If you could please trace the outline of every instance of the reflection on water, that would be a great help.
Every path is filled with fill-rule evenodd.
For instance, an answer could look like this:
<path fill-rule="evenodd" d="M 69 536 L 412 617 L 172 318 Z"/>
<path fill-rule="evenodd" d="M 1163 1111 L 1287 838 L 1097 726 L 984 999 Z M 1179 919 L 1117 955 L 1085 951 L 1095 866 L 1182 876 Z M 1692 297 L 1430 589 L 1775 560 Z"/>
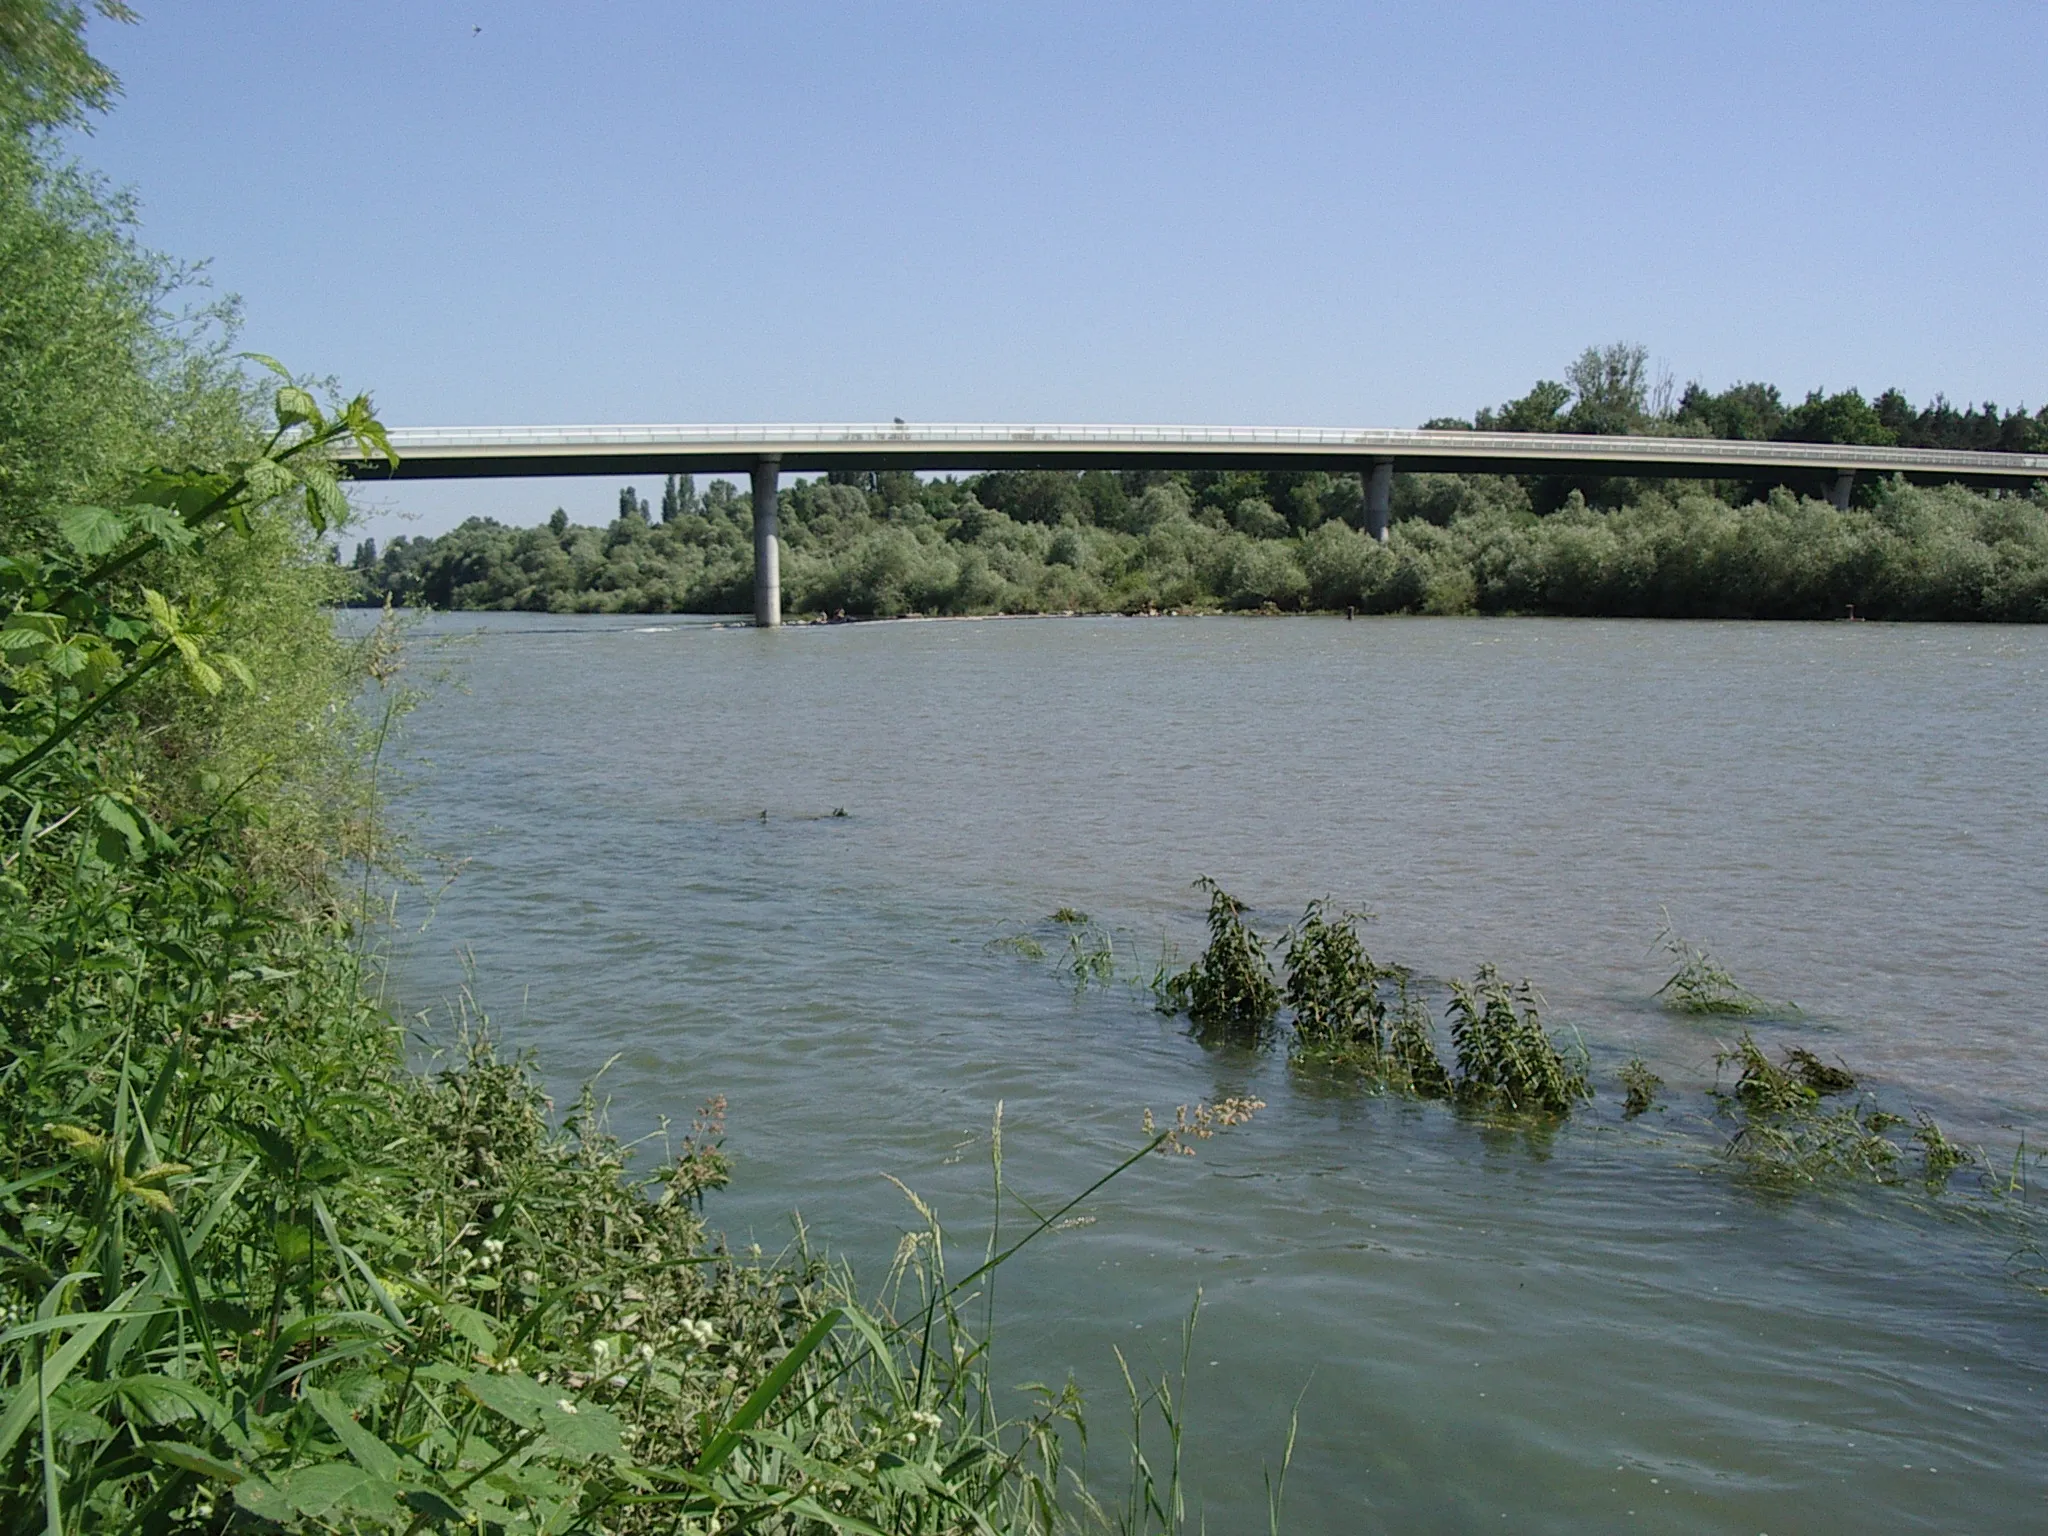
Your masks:
<path fill-rule="evenodd" d="M 758 632 L 681 620 L 485 616 L 439 620 L 462 679 L 414 717 L 413 744 L 431 759 L 405 797 L 426 842 L 469 861 L 397 967 L 400 995 L 422 1009 L 456 989 L 468 954 L 483 1004 L 565 1084 L 603 1069 L 615 1123 L 634 1133 L 726 1093 L 739 1181 L 711 1210 L 735 1237 L 780 1246 L 792 1210 L 875 1273 L 910 1217 L 884 1170 L 929 1193 L 968 1243 L 987 1213 L 986 1126 L 1004 1102 L 1009 1176 L 1035 1198 L 1078 1189 L 1136 1142 L 1141 1111 L 1249 1091 L 1269 1108 L 1189 1159 L 1150 1159 L 1002 1279 L 1000 1350 L 1015 1383 L 1076 1373 L 1110 1416 L 1111 1345 L 1164 1369 L 1198 1290 L 1191 1449 L 1212 1530 L 1263 1528 L 1262 1485 L 1304 1388 L 1288 1525 L 1297 1531 L 2033 1529 L 2048 1512 L 2039 1402 L 2048 1364 L 2048 1301 L 2012 1278 L 2016 1232 L 1884 1191 L 1781 1201 L 1744 1191 L 1714 1164 L 1702 1096 L 1727 1027 L 1658 1009 L 1660 908 L 1762 996 L 1797 1000 L 1805 1017 L 1759 1034 L 1812 1043 L 2003 1155 L 2048 1117 L 2040 1060 L 2048 795 L 2040 771 L 2048 636 L 2019 629 L 1529 621 L 1093 620 L 918 623 Z M 1218 877 L 1276 932 L 1314 895 L 1373 910 L 1369 948 L 1443 977 L 1489 961 L 1534 981 L 1592 1048 L 1603 1091 L 1590 1113 L 1545 1144 L 1476 1129 L 1448 1112 L 1302 1079 L 1275 1058 L 1203 1049 L 1126 988 L 1075 991 L 987 941 L 1068 904 L 1150 944 L 1198 945 L 1201 873 Z M 1671 1107 L 1624 1125 L 1613 1068 L 1639 1053 L 1670 1083 Z"/>

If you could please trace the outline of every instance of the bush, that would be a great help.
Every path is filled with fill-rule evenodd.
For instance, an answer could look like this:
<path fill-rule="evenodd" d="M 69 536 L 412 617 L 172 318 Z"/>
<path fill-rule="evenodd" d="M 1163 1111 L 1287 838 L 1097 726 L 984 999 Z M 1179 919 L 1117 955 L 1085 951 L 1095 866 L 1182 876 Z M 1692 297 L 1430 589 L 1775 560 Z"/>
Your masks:
<path fill-rule="evenodd" d="M 1257 1045 L 1267 1039 L 1278 1012 L 1280 996 L 1263 941 L 1242 918 L 1246 907 L 1205 875 L 1196 884 L 1208 893 L 1209 944 L 1196 963 L 1167 982 L 1167 997 L 1172 1005 L 1185 1007 L 1196 1026 L 1221 1038 Z"/>

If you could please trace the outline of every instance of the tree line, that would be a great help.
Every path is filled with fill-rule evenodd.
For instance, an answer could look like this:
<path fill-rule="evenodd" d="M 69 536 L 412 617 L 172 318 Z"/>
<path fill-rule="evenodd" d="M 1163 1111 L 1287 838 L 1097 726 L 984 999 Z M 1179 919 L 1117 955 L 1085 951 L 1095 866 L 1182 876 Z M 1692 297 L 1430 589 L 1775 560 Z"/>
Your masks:
<path fill-rule="evenodd" d="M 795 616 L 1229 609 L 1492 612 L 1749 617 L 1896 617 L 2036 621 L 2048 616 L 2048 501 L 2032 496 L 1866 482 L 1846 511 L 1827 504 L 1820 480 L 1683 482 L 1575 475 L 1396 474 L 1388 545 L 1367 538 L 1358 477 L 1317 471 L 1010 471 L 927 479 L 899 470 L 799 480 L 781 494 L 784 602 Z M 751 499 L 731 480 L 668 476 L 655 504 L 627 485 L 607 526 L 576 525 L 561 508 L 539 528 L 475 517 L 441 537 L 358 543 L 352 563 L 361 603 L 561 612 L 749 612 L 752 586 Z M 1567 372 L 1500 406 L 1424 424 L 1441 429 L 1623 433 L 2048 451 L 2048 412 L 1908 405 L 1900 393 L 1814 392 L 1790 406 L 1775 387 L 1744 382 L 1717 392 L 1653 379 L 1642 347 L 1589 348 Z"/>

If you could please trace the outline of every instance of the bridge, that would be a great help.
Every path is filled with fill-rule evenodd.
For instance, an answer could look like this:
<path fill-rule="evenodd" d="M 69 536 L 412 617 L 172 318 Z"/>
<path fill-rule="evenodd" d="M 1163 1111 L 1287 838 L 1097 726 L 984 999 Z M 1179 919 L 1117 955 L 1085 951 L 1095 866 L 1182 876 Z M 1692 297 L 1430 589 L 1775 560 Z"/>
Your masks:
<path fill-rule="evenodd" d="M 1708 439 L 1387 429 L 983 424 L 794 425 L 399 428 L 389 434 L 400 461 L 395 470 L 379 459 L 343 459 L 361 481 L 429 479 L 732 472 L 750 475 L 754 517 L 756 624 L 780 624 L 778 485 L 782 473 L 876 470 L 1118 469 L 1313 470 L 1361 475 L 1368 533 L 1386 541 L 1394 470 L 1515 474 L 1577 474 L 1729 480 L 1779 479 L 1827 486 L 1833 504 L 1846 509 L 1858 475 L 1902 476 L 1912 482 L 2021 487 L 2048 477 L 2048 455 Z"/>

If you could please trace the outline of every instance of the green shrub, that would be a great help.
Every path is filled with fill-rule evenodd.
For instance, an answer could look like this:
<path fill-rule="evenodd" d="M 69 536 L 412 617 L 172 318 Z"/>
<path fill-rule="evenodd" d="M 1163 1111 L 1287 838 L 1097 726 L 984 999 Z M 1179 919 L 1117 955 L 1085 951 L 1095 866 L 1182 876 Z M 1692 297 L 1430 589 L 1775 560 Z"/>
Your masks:
<path fill-rule="evenodd" d="M 1218 1037 L 1249 1044 L 1262 1043 L 1269 1036 L 1281 1001 L 1263 939 L 1243 920 L 1244 906 L 1206 875 L 1195 883 L 1208 893 L 1208 945 L 1192 966 L 1170 979 L 1166 994 L 1173 1005 L 1185 1007 L 1197 1027 Z"/>
<path fill-rule="evenodd" d="M 1285 998 L 1293 1014 L 1294 1041 L 1298 1050 L 1310 1053 L 1339 1054 L 1377 1065 L 1385 1042 L 1386 1003 L 1380 991 L 1381 982 L 1398 974 L 1377 965 L 1365 951 L 1356 931 L 1357 914 L 1345 913 L 1332 922 L 1326 915 L 1324 902 L 1313 901 L 1287 937 Z"/>
<path fill-rule="evenodd" d="M 1455 1093 L 1461 1103 L 1511 1112 L 1567 1114 L 1578 1100 L 1593 1097 L 1582 1050 L 1563 1051 L 1542 1027 L 1537 996 L 1527 981 L 1510 988 L 1491 965 L 1482 967 L 1474 983 L 1454 981 L 1448 1010 L 1457 1062 Z"/>

